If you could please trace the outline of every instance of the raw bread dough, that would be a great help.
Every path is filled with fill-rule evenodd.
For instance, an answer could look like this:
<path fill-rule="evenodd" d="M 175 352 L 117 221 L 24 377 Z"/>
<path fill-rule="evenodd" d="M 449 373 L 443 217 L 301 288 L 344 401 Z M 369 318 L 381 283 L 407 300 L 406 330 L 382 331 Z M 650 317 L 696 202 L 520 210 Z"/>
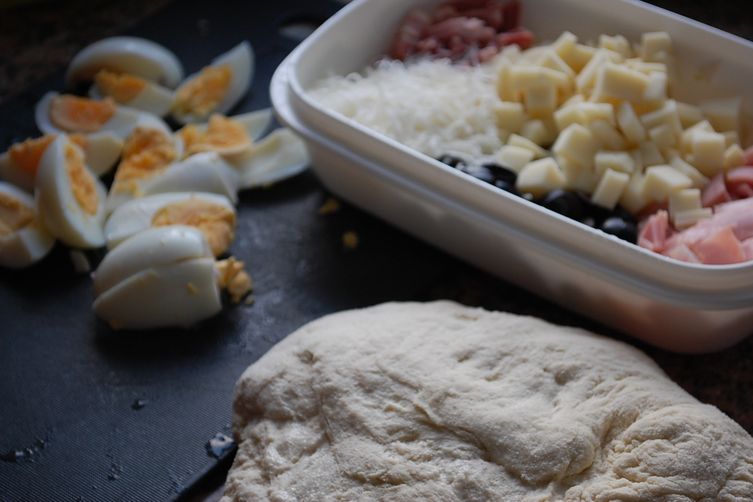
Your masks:
<path fill-rule="evenodd" d="M 240 447 L 227 481 L 224 501 L 538 501 L 753 501 L 753 438 L 718 409 L 698 402 L 674 383 L 643 353 L 625 344 L 580 330 L 556 326 L 534 318 L 474 309 L 447 302 L 394 303 L 327 316 L 297 330 L 244 372 L 236 387 L 234 428 Z"/>

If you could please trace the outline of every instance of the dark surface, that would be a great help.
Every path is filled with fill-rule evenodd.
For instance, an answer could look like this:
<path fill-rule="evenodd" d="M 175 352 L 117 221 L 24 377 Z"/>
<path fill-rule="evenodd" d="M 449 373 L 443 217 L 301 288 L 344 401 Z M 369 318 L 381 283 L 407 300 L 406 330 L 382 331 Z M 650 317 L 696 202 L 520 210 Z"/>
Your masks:
<path fill-rule="evenodd" d="M 63 248 L 32 270 L 0 274 L 0 500 L 163 500 L 177 497 L 219 462 L 204 447 L 217 432 L 229 433 L 233 385 L 243 370 L 291 330 L 325 313 L 392 300 L 454 299 L 468 304 L 538 316 L 557 323 L 582 326 L 607 335 L 620 337 L 606 329 L 470 267 L 349 206 L 326 217 L 316 211 L 328 196 L 310 172 L 268 190 L 246 192 L 240 199 L 238 238 L 232 252 L 247 262 L 255 283 L 255 304 L 230 307 L 218 317 L 190 331 L 116 335 L 95 319 L 90 309 L 92 295 L 90 278 L 75 275 Z M 174 3 L 130 32 L 164 43 L 178 54 L 189 72 L 246 37 L 256 48 L 257 66 L 254 88 L 240 109 L 258 109 L 269 105 L 267 86 L 272 71 L 296 42 L 277 36 L 277 28 L 286 18 L 322 18 L 338 9 L 339 3 L 288 1 L 266 2 L 186 2 Z M 749 431 L 753 431 L 753 342 L 750 338 L 731 350 L 708 356 L 679 356 L 640 345 L 680 384 L 701 400 L 717 405 Z M 0 107 L 0 149 L 14 139 L 34 134 L 31 107 L 44 90 L 62 87 L 62 72 L 55 78 L 32 88 Z M 346 230 L 358 233 L 359 247 L 346 251 L 340 238 Z M 711 9 L 701 19 L 714 22 Z M 7 454 L 18 451 L 22 458 Z"/>

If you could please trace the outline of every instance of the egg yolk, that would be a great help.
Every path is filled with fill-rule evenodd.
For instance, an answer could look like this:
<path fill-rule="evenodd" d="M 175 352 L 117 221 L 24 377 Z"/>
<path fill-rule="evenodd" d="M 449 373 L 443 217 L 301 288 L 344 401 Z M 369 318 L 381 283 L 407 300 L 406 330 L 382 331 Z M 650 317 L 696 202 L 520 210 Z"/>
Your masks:
<path fill-rule="evenodd" d="M 5 193 L 0 193 L 0 238 L 9 235 L 31 223 L 34 218 L 34 211 L 30 208 L 26 206 L 19 200 Z"/>
<path fill-rule="evenodd" d="M 112 97 L 117 103 L 128 103 L 141 93 L 145 88 L 147 84 L 145 80 L 128 74 L 120 74 L 101 69 L 95 76 L 95 81 L 97 88 L 101 94 Z"/>
<path fill-rule="evenodd" d="M 224 206 L 196 199 L 192 197 L 187 200 L 166 205 L 154 214 L 152 221 L 152 227 L 175 225 L 184 225 L 194 227 L 202 232 L 214 255 L 218 256 L 226 251 L 234 238 L 235 216 L 231 210 Z"/>
<path fill-rule="evenodd" d="M 92 175 L 85 166 L 83 155 L 80 149 L 70 144 L 66 144 L 64 150 L 65 162 L 66 170 L 74 197 L 77 203 L 84 212 L 89 215 L 96 214 L 99 203 L 99 197 L 96 190 L 95 180 Z"/>
<path fill-rule="evenodd" d="M 95 100 L 69 95 L 58 95 L 51 102 L 49 113 L 52 122 L 58 127 L 67 131 L 88 132 L 98 131 L 116 112 L 116 107 L 112 99 L 108 98 L 104 100 Z"/>
<path fill-rule="evenodd" d="M 46 135 L 38 138 L 30 139 L 12 145 L 9 150 L 9 155 L 14 165 L 24 171 L 35 176 L 38 169 L 41 158 L 49 144 L 56 138 L 56 135 Z M 87 140 L 83 135 L 75 134 L 68 138 L 80 147 L 85 148 L 87 144 Z"/>
<path fill-rule="evenodd" d="M 177 133 L 184 142 L 186 155 L 209 151 L 225 152 L 230 151 L 239 152 L 251 146 L 251 140 L 245 128 L 238 122 L 218 114 L 213 114 L 210 118 L 205 130 L 203 131 L 197 126 L 192 124 L 185 127 Z"/>
<path fill-rule="evenodd" d="M 227 93 L 231 84 L 232 72 L 230 66 L 207 66 L 195 77 L 182 86 L 177 92 L 173 110 L 179 114 L 205 116 L 217 107 Z"/>
<path fill-rule="evenodd" d="M 178 156 L 172 140 L 169 136 L 162 131 L 155 129 L 136 127 L 126 141 L 123 148 L 122 157 L 114 178 L 113 190 L 117 192 L 129 192 L 135 195 L 137 190 L 137 184 L 139 180 L 151 177 L 165 170 Z"/>
<path fill-rule="evenodd" d="M 219 286 L 227 291 L 234 303 L 238 303 L 247 294 L 251 291 L 253 286 L 251 276 L 246 272 L 243 262 L 238 260 L 233 257 L 229 257 L 228 259 L 219 261 L 214 265 L 217 272 L 217 281 Z"/>

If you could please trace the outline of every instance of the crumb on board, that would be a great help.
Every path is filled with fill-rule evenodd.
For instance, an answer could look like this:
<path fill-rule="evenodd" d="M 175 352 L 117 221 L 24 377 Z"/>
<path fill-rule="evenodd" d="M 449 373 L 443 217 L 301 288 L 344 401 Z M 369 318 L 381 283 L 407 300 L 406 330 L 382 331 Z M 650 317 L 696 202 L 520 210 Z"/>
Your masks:
<path fill-rule="evenodd" d="M 344 247 L 349 250 L 354 250 L 358 247 L 359 243 L 359 238 L 357 233 L 353 231 L 347 231 L 342 234 L 342 242 Z"/>
<path fill-rule="evenodd" d="M 330 196 L 322 205 L 318 210 L 318 214 L 323 215 L 329 215 L 334 213 L 338 211 L 341 207 L 340 202 L 336 199 Z"/>
<path fill-rule="evenodd" d="M 227 291 L 233 303 L 239 303 L 252 290 L 253 286 L 252 278 L 245 269 L 245 263 L 233 257 L 226 258 L 228 259 L 218 261 L 215 265 L 218 272 L 218 282 L 219 286 Z"/>

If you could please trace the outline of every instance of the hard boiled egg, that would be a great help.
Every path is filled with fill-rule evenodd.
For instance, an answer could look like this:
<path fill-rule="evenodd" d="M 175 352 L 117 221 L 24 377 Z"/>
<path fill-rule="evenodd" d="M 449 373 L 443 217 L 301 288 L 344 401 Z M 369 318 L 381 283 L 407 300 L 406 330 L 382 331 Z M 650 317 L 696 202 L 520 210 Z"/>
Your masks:
<path fill-rule="evenodd" d="M 179 226 L 169 226 L 148 229 L 133 236 L 106 255 L 94 277 L 94 286 L 97 297 L 93 306 L 95 313 L 110 324 L 114 329 L 149 329 L 167 327 L 188 327 L 221 311 L 221 288 L 225 288 L 236 302 L 251 289 L 251 280 L 243 267 L 243 263 L 232 258 L 218 262 L 213 261 L 212 253 L 201 232 L 195 228 Z"/>
<path fill-rule="evenodd" d="M 45 134 L 111 132 L 122 138 L 128 135 L 138 121 L 143 112 L 133 109 L 115 106 L 113 99 L 97 100 L 52 92 L 47 92 L 37 104 L 35 110 L 35 118 L 37 127 Z"/>
<path fill-rule="evenodd" d="M 216 58 L 207 66 L 199 72 L 188 77 L 177 89 L 171 115 L 179 122 L 184 123 L 206 121 L 212 113 L 227 113 L 242 97 L 248 91 L 254 70 L 254 55 L 251 45 L 245 41 Z"/>
<path fill-rule="evenodd" d="M 146 39 L 134 37 L 119 36 L 107 38 L 94 43 L 81 50 L 73 59 L 69 66 L 66 77 L 69 84 L 74 84 L 81 81 L 89 81 L 102 69 L 137 76 L 173 88 L 177 86 L 183 78 L 184 72 L 181 64 L 177 57 L 168 49 L 161 45 Z"/>
<path fill-rule="evenodd" d="M 34 200 L 29 194 L 6 182 L 0 182 L 0 266 L 12 268 L 23 268 L 37 262 L 47 255 L 54 245 L 55 240 L 38 218 Z"/>
<path fill-rule="evenodd" d="M 228 117 L 218 114 L 212 114 L 207 124 L 191 124 L 184 127 L 175 134 L 183 141 L 186 156 L 201 152 L 213 151 L 225 156 L 234 156 L 242 153 L 250 149 L 254 141 L 258 140 L 271 123 L 272 119 L 272 110 L 268 108 L 244 114 Z"/>
<path fill-rule="evenodd" d="M 90 91 L 90 97 L 97 99 L 109 97 L 113 99 L 115 103 L 151 113 L 158 116 L 165 116 L 169 111 L 173 102 L 173 92 L 169 89 L 139 77 L 123 73 L 116 73 L 106 70 L 100 70 L 95 77 L 95 82 Z"/>
<path fill-rule="evenodd" d="M 240 180 L 239 174 L 234 168 L 215 152 L 206 152 L 194 155 L 182 161 L 172 164 L 164 171 L 142 183 L 141 188 L 143 195 L 172 192 L 182 192 L 189 191 L 215 193 L 224 196 L 236 204 Z"/>
<path fill-rule="evenodd" d="M 309 163 L 309 157 L 304 143 L 289 128 L 278 128 L 242 155 L 232 159 L 231 163 L 239 171 L 241 188 L 249 188 L 271 184 L 293 176 L 305 170 Z"/>
<path fill-rule="evenodd" d="M 7 151 L 0 155 L 0 178 L 16 185 L 28 191 L 33 191 L 40 160 L 45 150 L 54 140 L 57 135 L 46 135 L 38 138 L 30 139 L 12 145 Z M 82 135 L 71 135 L 70 140 L 83 149 L 86 165 L 97 175 L 101 175 L 109 171 L 119 157 L 124 142 L 114 134 L 105 132 L 86 136 Z"/>
<path fill-rule="evenodd" d="M 174 225 L 180 225 L 194 227 L 201 231 L 214 255 L 218 256 L 226 252 L 234 238 L 236 215 L 232 203 L 224 196 L 208 193 L 167 193 L 148 196 L 130 201 L 120 206 L 112 214 L 105 225 L 105 234 L 108 248 L 112 249 L 130 237 L 149 228 Z"/>
<path fill-rule="evenodd" d="M 36 180 L 36 196 L 37 208 L 44 224 L 53 235 L 70 246 L 84 248 L 95 248 L 104 245 L 104 205 L 106 194 L 105 188 L 93 173 L 86 167 L 82 150 L 65 135 L 60 135 L 46 148 L 40 160 Z"/>

